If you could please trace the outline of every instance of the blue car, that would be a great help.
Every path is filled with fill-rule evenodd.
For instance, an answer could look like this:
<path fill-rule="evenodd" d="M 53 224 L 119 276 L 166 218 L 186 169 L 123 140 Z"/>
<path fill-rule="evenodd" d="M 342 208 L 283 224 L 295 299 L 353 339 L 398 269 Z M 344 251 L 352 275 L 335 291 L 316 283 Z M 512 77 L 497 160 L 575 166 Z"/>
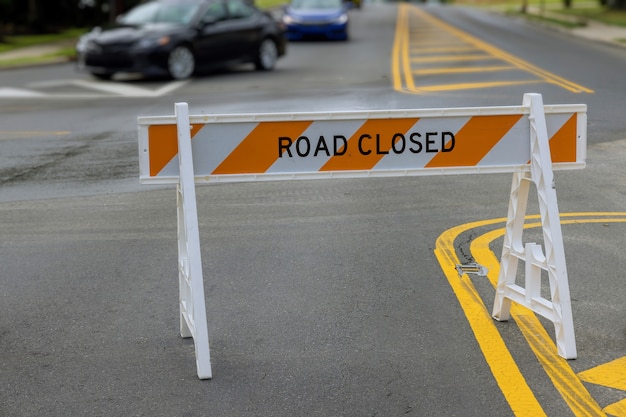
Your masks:
<path fill-rule="evenodd" d="M 342 0 L 293 0 L 286 8 L 283 17 L 283 22 L 286 27 L 286 35 L 289 40 L 299 40 L 305 38 L 315 38 L 324 37 L 329 39 L 342 40 L 348 40 L 348 24 L 349 20 L 347 11 L 348 7 Z"/>

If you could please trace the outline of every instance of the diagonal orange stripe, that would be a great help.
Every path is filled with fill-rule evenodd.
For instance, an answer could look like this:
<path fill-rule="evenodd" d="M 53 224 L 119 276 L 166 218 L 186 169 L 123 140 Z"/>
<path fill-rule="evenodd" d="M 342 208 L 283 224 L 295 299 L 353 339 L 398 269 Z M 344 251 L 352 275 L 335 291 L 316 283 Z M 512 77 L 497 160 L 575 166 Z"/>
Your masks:
<path fill-rule="evenodd" d="M 404 119 L 371 119 L 366 121 L 351 137 L 347 142 L 347 150 L 344 154 L 334 156 L 328 160 L 326 164 L 320 168 L 320 171 L 365 170 L 371 170 L 390 151 L 392 144 L 392 140 L 395 134 L 406 134 L 409 129 L 417 123 L 418 118 L 408 118 Z"/>
<path fill-rule="evenodd" d="M 178 154 L 177 125 L 152 125 L 148 127 L 149 172 L 151 177 L 157 176 L 160 171 Z M 191 124 L 191 138 L 205 125 L 203 124 Z"/>
<path fill-rule="evenodd" d="M 474 116 L 463 126 L 455 136 L 454 152 L 440 152 L 424 167 L 428 168 L 449 167 L 469 167 L 476 166 L 485 155 L 495 146 L 523 115 L 497 115 L 493 116 Z"/>
<path fill-rule="evenodd" d="M 300 121 L 298 122 L 261 122 L 254 129 L 222 162 L 212 173 L 213 175 L 224 174 L 240 174 L 263 173 L 267 171 L 278 158 L 279 140 L 280 137 L 288 137 L 295 140 L 314 122 L 310 121 Z"/>
<path fill-rule="evenodd" d="M 552 162 L 576 162 L 576 157 L 577 149 L 576 145 L 577 135 L 577 114 L 575 114 L 551 137 L 549 142 Z"/>

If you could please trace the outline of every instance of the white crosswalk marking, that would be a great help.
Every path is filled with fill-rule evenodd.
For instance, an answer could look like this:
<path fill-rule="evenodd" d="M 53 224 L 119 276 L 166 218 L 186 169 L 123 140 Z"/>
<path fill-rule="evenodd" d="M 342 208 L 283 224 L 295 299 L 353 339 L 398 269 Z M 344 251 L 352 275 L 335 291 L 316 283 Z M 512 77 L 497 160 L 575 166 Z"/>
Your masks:
<path fill-rule="evenodd" d="M 186 80 L 169 82 L 156 89 L 146 88 L 123 82 L 109 82 L 93 80 L 77 79 L 62 79 L 58 80 L 49 80 L 27 84 L 26 88 L 0 87 L 0 99 L 5 98 L 47 98 L 52 99 L 83 98 L 91 99 L 111 97 L 146 98 L 153 98 L 162 96 L 170 93 L 186 85 L 190 80 Z M 55 92 L 45 91 L 53 88 L 57 90 Z M 65 88 L 67 88 L 66 92 L 61 91 Z"/>
<path fill-rule="evenodd" d="M 40 97 L 44 97 L 45 94 L 34 91 L 24 89 L 10 88 L 0 88 L 0 98 L 13 98 Z"/>

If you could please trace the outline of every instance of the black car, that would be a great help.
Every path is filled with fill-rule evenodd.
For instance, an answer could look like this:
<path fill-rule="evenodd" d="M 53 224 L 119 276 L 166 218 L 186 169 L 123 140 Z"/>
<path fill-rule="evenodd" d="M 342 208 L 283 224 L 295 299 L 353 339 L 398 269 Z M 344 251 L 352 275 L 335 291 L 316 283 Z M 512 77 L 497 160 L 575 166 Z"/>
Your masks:
<path fill-rule="evenodd" d="M 116 73 L 141 73 L 147 76 L 168 76 L 174 79 L 186 79 L 199 70 L 236 63 L 252 62 L 258 70 L 273 70 L 278 58 L 286 53 L 286 40 L 284 26 L 268 13 L 253 6 L 249 0 L 155 0 L 139 5 L 117 19 L 116 25 L 108 28 L 96 28 L 81 37 L 77 45 L 78 68 L 102 79 L 109 79 Z"/>

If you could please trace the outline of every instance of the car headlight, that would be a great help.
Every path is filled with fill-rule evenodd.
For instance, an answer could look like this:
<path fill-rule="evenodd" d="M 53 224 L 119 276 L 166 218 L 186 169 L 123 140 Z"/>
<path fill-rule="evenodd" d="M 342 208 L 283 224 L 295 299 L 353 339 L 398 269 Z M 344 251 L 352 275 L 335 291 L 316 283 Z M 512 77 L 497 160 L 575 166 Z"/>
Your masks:
<path fill-rule="evenodd" d="M 282 20 L 284 24 L 288 25 L 292 24 L 297 23 L 296 19 L 289 15 L 284 15 Z"/>
<path fill-rule="evenodd" d="M 169 44 L 171 40 L 169 36 L 161 36 L 163 37 L 155 38 L 149 38 L 140 40 L 136 45 L 140 48 L 148 48 L 156 46 L 163 46 Z"/>
<path fill-rule="evenodd" d="M 347 22 L 348 20 L 348 15 L 346 14 L 342 14 L 336 19 L 334 23 L 341 24 L 343 24 Z"/>

